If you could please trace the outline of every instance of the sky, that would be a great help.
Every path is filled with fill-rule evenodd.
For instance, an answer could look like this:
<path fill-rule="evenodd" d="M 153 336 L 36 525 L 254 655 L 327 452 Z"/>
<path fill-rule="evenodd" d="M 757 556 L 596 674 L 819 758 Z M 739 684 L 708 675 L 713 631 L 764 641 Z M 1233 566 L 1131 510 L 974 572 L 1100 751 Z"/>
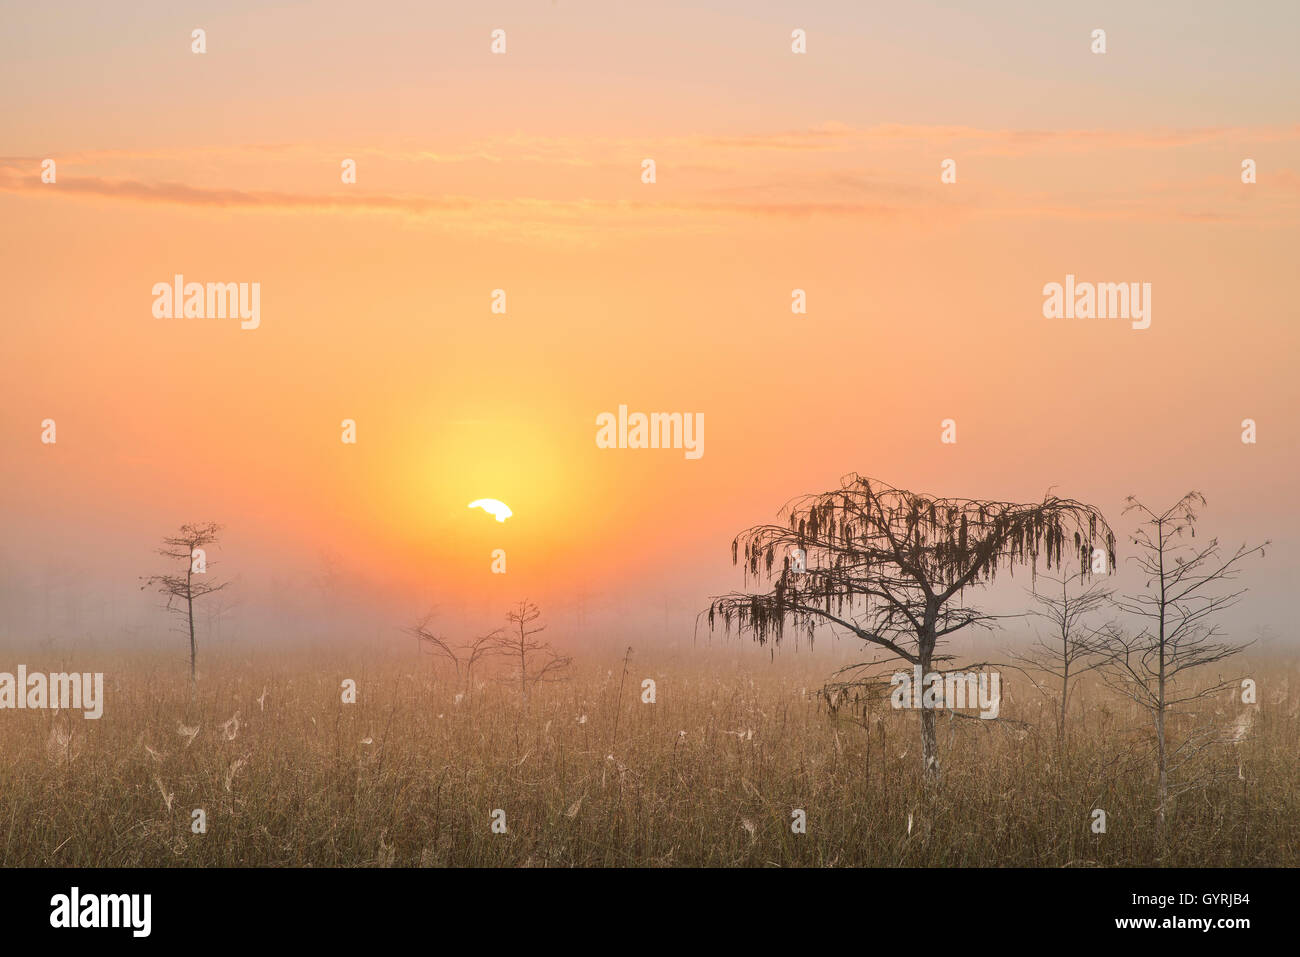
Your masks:
<path fill-rule="evenodd" d="M 1295 251 L 1300 234 L 1300 67 L 1295 58 L 1296 4 L 560 3 L 61 3 L 0 5 L 0 490 L 0 636 L 160 640 L 169 624 L 138 578 L 161 570 L 153 548 L 183 521 L 225 525 L 217 572 L 238 582 L 220 627 L 259 641 L 292 631 L 394 630 L 431 607 L 458 630 L 494 627 L 510 602 L 529 595 L 577 640 L 688 640 L 694 614 L 743 581 L 729 562 L 732 536 L 852 471 L 932 494 L 1037 501 L 1049 490 L 1098 505 L 1122 534 L 1125 496 L 1167 505 L 1192 488 L 1208 497 L 1202 528 L 1228 542 L 1273 540 L 1232 623 L 1243 636 L 1262 626 L 1289 638 L 1297 435 Z M 1119 319 L 1044 318 L 1043 287 L 1066 279 L 1151 284 L 1150 328 Z M 704 415 L 703 453 L 597 447 L 596 416 L 619 409 Z M 154 284 L 185 281 L 259 283 L 261 322 L 154 316 Z M 483 496 L 506 501 L 515 514 L 504 524 L 466 504 Z M 805 290 L 807 314 L 792 313 L 792 290 Z M 1242 183 L 1242 160 L 1255 160 L 1258 181 Z M 356 444 L 341 442 L 343 419 L 356 422 Z M 793 30 L 806 31 L 806 54 L 792 53 Z M 493 550 L 506 551 L 506 574 L 493 574 Z M 192 30 L 205 30 L 206 53 L 192 52 Z M 941 442 L 943 420 L 956 422 L 956 443 Z"/>

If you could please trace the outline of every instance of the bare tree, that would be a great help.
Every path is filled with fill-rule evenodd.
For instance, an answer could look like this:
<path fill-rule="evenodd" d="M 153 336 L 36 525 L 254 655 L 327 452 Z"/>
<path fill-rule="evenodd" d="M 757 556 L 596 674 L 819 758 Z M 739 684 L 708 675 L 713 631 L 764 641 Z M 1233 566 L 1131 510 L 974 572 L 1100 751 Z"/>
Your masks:
<path fill-rule="evenodd" d="M 559 654 L 548 644 L 535 640 L 534 636 L 545 630 L 545 625 L 534 625 L 541 617 L 539 607 L 525 599 L 507 613 L 508 627 L 489 636 L 488 645 L 496 652 L 517 662 L 522 701 L 526 706 L 529 686 L 544 681 L 557 680 L 571 663 L 571 658 Z"/>
<path fill-rule="evenodd" d="M 497 645 L 502 631 L 498 629 L 475 637 L 461 644 L 461 660 L 464 672 L 466 692 L 473 696 L 473 677 L 476 667 L 484 660 L 498 653 Z"/>
<path fill-rule="evenodd" d="M 1137 512 L 1142 521 L 1132 539 L 1139 553 L 1133 558 L 1146 577 L 1146 591 L 1117 600 L 1117 607 L 1142 623 L 1136 635 L 1115 630 L 1107 635 L 1105 676 L 1110 687 L 1137 703 L 1150 714 L 1155 734 L 1158 781 L 1157 830 L 1163 844 L 1170 798 L 1205 783 L 1206 778 L 1194 778 L 1171 787 L 1170 777 L 1218 737 L 1217 728 L 1203 728 L 1193 732 L 1177 747 L 1171 749 L 1166 721 L 1191 702 L 1217 694 L 1235 683 L 1218 677 L 1212 686 L 1199 688 L 1181 683 L 1193 670 L 1214 664 L 1240 652 L 1244 646 L 1228 644 L 1213 618 L 1239 601 L 1246 589 L 1224 590 L 1220 586 L 1236 579 L 1243 559 L 1264 551 L 1269 542 L 1254 546 L 1241 545 L 1226 558 L 1216 538 L 1203 545 L 1191 545 L 1198 517 L 1195 509 L 1206 504 L 1203 495 L 1193 491 L 1159 514 L 1130 496 L 1124 513 Z"/>
<path fill-rule="evenodd" d="M 925 682 L 946 657 L 935 652 L 944 638 L 972 625 L 986 625 L 994 618 L 960 602 L 965 589 L 991 581 L 998 570 L 1045 563 L 1048 569 L 1062 565 L 1068 549 L 1087 572 L 1095 543 L 1103 541 L 1108 564 L 1114 564 L 1113 536 L 1096 508 L 1050 495 L 1037 505 L 936 497 L 898 489 L 852 473 L 833 491 L 799 498 L 784 508 L 787 525 L 760 525 L 741 533 L 732 543 L 733 563 L 744 563 L 747 583 L 751 576 L 773 584 L 766 594 L 734 593 L 714 599 L 707 613 L 710 629 L 721 616 L 728 631 L 733 621 L 760 643 L 780 641 L 787 623 L 805 630 L 810 641 L 818 624 L 843 629 L 870 646 L 918 667 Z M 940 773 L 934 709 L 921 708 L 922 766 L 928 781 L 937 780 Z M 799 560 L 792 563 L 792 549 L 800 550 Z"/>
<path fill-rule="evenodd" d="M 1037 637 L 1026 653 L 1011 656 L 1034 669 L 1054 677 L 1059 684 L 1057 708 L 1057 733 L 1058 755 L 1064 755 L 1068 706 L 1072 680 L 1102 665 L 1107 624 L 1092 625 L 1096 615 L 1109 607 L 1113 591 L 1099 582 L 1087 583 L 1082 572 L 1074 575 L 1044 576 L 1050 589 L 1029 592 L 1038 606 L 1031 614 L 1050 623 L 1050 637 Z M 1045 691 L 1035 680 L 1035 686 Z"/>
<path fill-rule="evenodd" d="M 158 555 L 185 562 L 185 574 L 167 574 L 150 576 L 142 579 L 142 589 L 155 586 L 167 599 L 166 608 L 183 619 L 187 624 L 190 649 L 190 671 L 191 683 L 196 679 L 197 646 L 194 621 L 194 604 L 196 600 L 224 589 L 229 582 L 211 583 L 206 580 L 208 562 L 206 556 L 207 547 L 217 542 L 222 526 L 216 523 L 182 525 L 176 536 L 164 538 Z"/>
<path fill-rule="evenodd" d="M 502 654 L 502 630 L 498 629 L 463 642 L 455 643 L 431 627 L 435 612 L 430 611 L 415 625 L 403 630 L 417 639 L 417 646 L 421 652 L 451 663 L 458 679 L 463 679 L 464 690 L 472 695 L 473 689 L 473 678 L 476 667 L 489 657 Z"/>
<path fill-rule="evenodd" d="M 431 625 L 436 611 L 431 610 L 415 625 L 404 630 L 417 639 L 417 647 L 420 652 L 451 663 L 459 679 L 461 667 L 460 659 L 454 646 L 442 634 L 433 632 Z"/>

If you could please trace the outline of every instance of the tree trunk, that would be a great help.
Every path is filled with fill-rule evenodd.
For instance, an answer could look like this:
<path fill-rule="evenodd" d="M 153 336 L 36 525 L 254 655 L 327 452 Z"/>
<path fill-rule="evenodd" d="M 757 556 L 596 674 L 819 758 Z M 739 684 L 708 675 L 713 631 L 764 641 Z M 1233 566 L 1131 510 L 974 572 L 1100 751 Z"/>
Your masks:
<path fill-rule="evenodd" d="M 1166 813 L 1168 794 L 1168 774 L 1165 726 L 1166 704 L 1166 615 L 1168 606 L 1164 554 L 1164 529 L 1158 525 L 1160 534 L 1159 571 L 1160 586 L 1158 630 L 1158 688 L 1155 715 L 1158 755 L 1159 796 L 1157 814 L 1157 832 L 1161 855 L 1164 854 L 1166 839 Z"/>
<path fill-rule="evenodd" d="M 924 774 L 926 782 L 930 784 L 937 783 L 940 778 L 940 767 L 938 754 L 935 711 L 923 706 L 921 712 L 922 754 Z"/>
<path fill-rule="evenodd" d="M 521 700 L 523 708 L 527 706 L 527 682 L 526 663 L 527 665 L 526 650 L 523 639 L 521 636 L 520 649 L 520 668 L 521 690 Z"/>
<path fill-rule="evenodd" d="M 186 586 L 187 594 L 187 611 L 191 656 L 191 679 L 192 685 L 196 680 L 196 644 L 193 607 L 193 598 L 191 584 L 192 568 L 187 574 L 187 582 Z"/>
<path fill-rule="evenodd" d="M 1058 764 L 1064 760 L 1068 696 L 1068 684 L 1069 676 L 1067 664 L 1063 673 L 1060 709 L 1058 723 Z"/>
<path fill-rule="evenodd" d="M 931 662 L 937 639 L 936 628 L 938 605 L 936 601 L 932 600 L 928 602 L 918 650 L 922 681 L 921 716 L 922 756 L 924 779 L 927 785 L 938 784 L 941 774 L 938 752 L 935 710 L 926 707 L 924 691 L 927 686 L 926 679 L 931 673 Z"/>
<path fill-rule="evenodd" d="M 1070 653 L 1068 631 L 1068 626 L 1062 626 L 1062 684 L 1058 731 L 1058 764 L 1062 763 L 1064 758 L 1068 699 L 1068 692 L 1070 672 Z M 1068 611 L 1068 595 L 1065 596 L 1066 603 L 1065 607 Z"/>
<path fill-rule="evenodd" d="M 1159 778 L 1158 787 L 1159 793 L 1157 813 L 1157 834 L 1162 854 L 1165 845 L 1166 811 L 1168 796 L 1168 783 L 1167 760 L 1165 728 L 1165 716 L 1162 704 L 1155 716 L 1157 742 L 1158 748 L 1158 772 Z"/>

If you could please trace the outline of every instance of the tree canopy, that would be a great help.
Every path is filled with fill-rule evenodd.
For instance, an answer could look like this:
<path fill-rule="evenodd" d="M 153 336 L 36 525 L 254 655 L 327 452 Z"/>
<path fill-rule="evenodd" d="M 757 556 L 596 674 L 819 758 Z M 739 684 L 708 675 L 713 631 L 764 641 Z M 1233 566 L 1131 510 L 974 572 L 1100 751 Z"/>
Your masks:
<path fill-rule="evenodd" d="M 805 629 L 810 639 L 817 624 L 841 625 L 864 641 L 883 646 L 911 663 L 928 663 L 927 643 L 988 617 L 968 606 L 950 607 L 950 600 L 965 590 L 1023 566 L 1031 570 L 1061 568 L 1067 560 L 1077 558 L 1084 576 L 1090 573 L 1094 548 L 1104 550 L 1107 570 L 1115 565 L 1114 536 L 1097 508 L 1050 494 L 1035 504 L 940 497 L 898 489 L 877 480 L 850 473 L 836 490 L 798 498 L 783 509 L 785 524 L 758 525 L 741 533 L 732 542 L 732 561 L 745 567 L 746 579 L 770 582 L 772 591 L 763 594 L 735 593 L 715 599 L 707 612 L 710 628 L 720 619 L 728 630 L 733 623 L 762 643 L 781 640 L 787 625 Z M 794 549 L 804 552 L 803 571 L 791 560 Z"/>

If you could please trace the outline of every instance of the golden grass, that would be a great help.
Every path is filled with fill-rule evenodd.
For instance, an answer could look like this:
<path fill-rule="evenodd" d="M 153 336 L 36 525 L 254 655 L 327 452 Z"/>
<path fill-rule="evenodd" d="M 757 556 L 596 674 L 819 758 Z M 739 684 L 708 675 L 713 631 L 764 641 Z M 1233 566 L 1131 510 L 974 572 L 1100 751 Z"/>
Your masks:
<path fill-rule="evenodd" d="M 1261 695 L 1252 710 L 1222 696 L 1206 703 L 1205 715 L 1232 727 L 1248 709 L 1255 712 L 1248 734 L 1212 755 L 1231 779 L 1181 796 L 1172 807 L 1170 844 L 1163 855 L 1155 840 L 1153 771 L 1143 754 L 1151 738 L 1142 716 L 1093 681 L 1078 688 L 1068 760 L 1057 761 L 1051 706 L 1026 683 L 1005 672 L 1002 717 L 1029 724 L 941 718 L 943 784 L 930 792 L 920 784 L 918 718 L 907 711 L 831 715 L 813 693 L 831 671 L 825 660 L 785 655 L 776 659 L 705 649 L 666 657 L 638 651 L 619 700 L 622 657 L 589 656 L 569 681 L 540 687 L 522 712 L 516 686 L 491 680 L 468 692 L 405 646 L 359 666 L 342 651 L 204 655 L 196 697 L 175 657 L 118 657 L 103 663 L 107 702 L 102 720 L 32 711 L 0 711 L 0 866 L 882 866 L 1294 865 L 1300 861 L 1300 684 L 1294 662 L 1251 662 Z M 340 703 L 342 679 L 357 680 L 358 703 Z M 1090 832 L 1092 809 L 1107 811 L 1107 834 Z M 190 832 L 194 808 L 207 811 L 207 834 Z M 641 680 L 656 680 L 657 703 L 641 703 Z M 807 834 L 791 833 L 793 809 L 807 811 Z M 90 667 L 29 659 L 30 670 Z M 491 833 L 493 810 L 505 810 L 507 833 Z"/>

